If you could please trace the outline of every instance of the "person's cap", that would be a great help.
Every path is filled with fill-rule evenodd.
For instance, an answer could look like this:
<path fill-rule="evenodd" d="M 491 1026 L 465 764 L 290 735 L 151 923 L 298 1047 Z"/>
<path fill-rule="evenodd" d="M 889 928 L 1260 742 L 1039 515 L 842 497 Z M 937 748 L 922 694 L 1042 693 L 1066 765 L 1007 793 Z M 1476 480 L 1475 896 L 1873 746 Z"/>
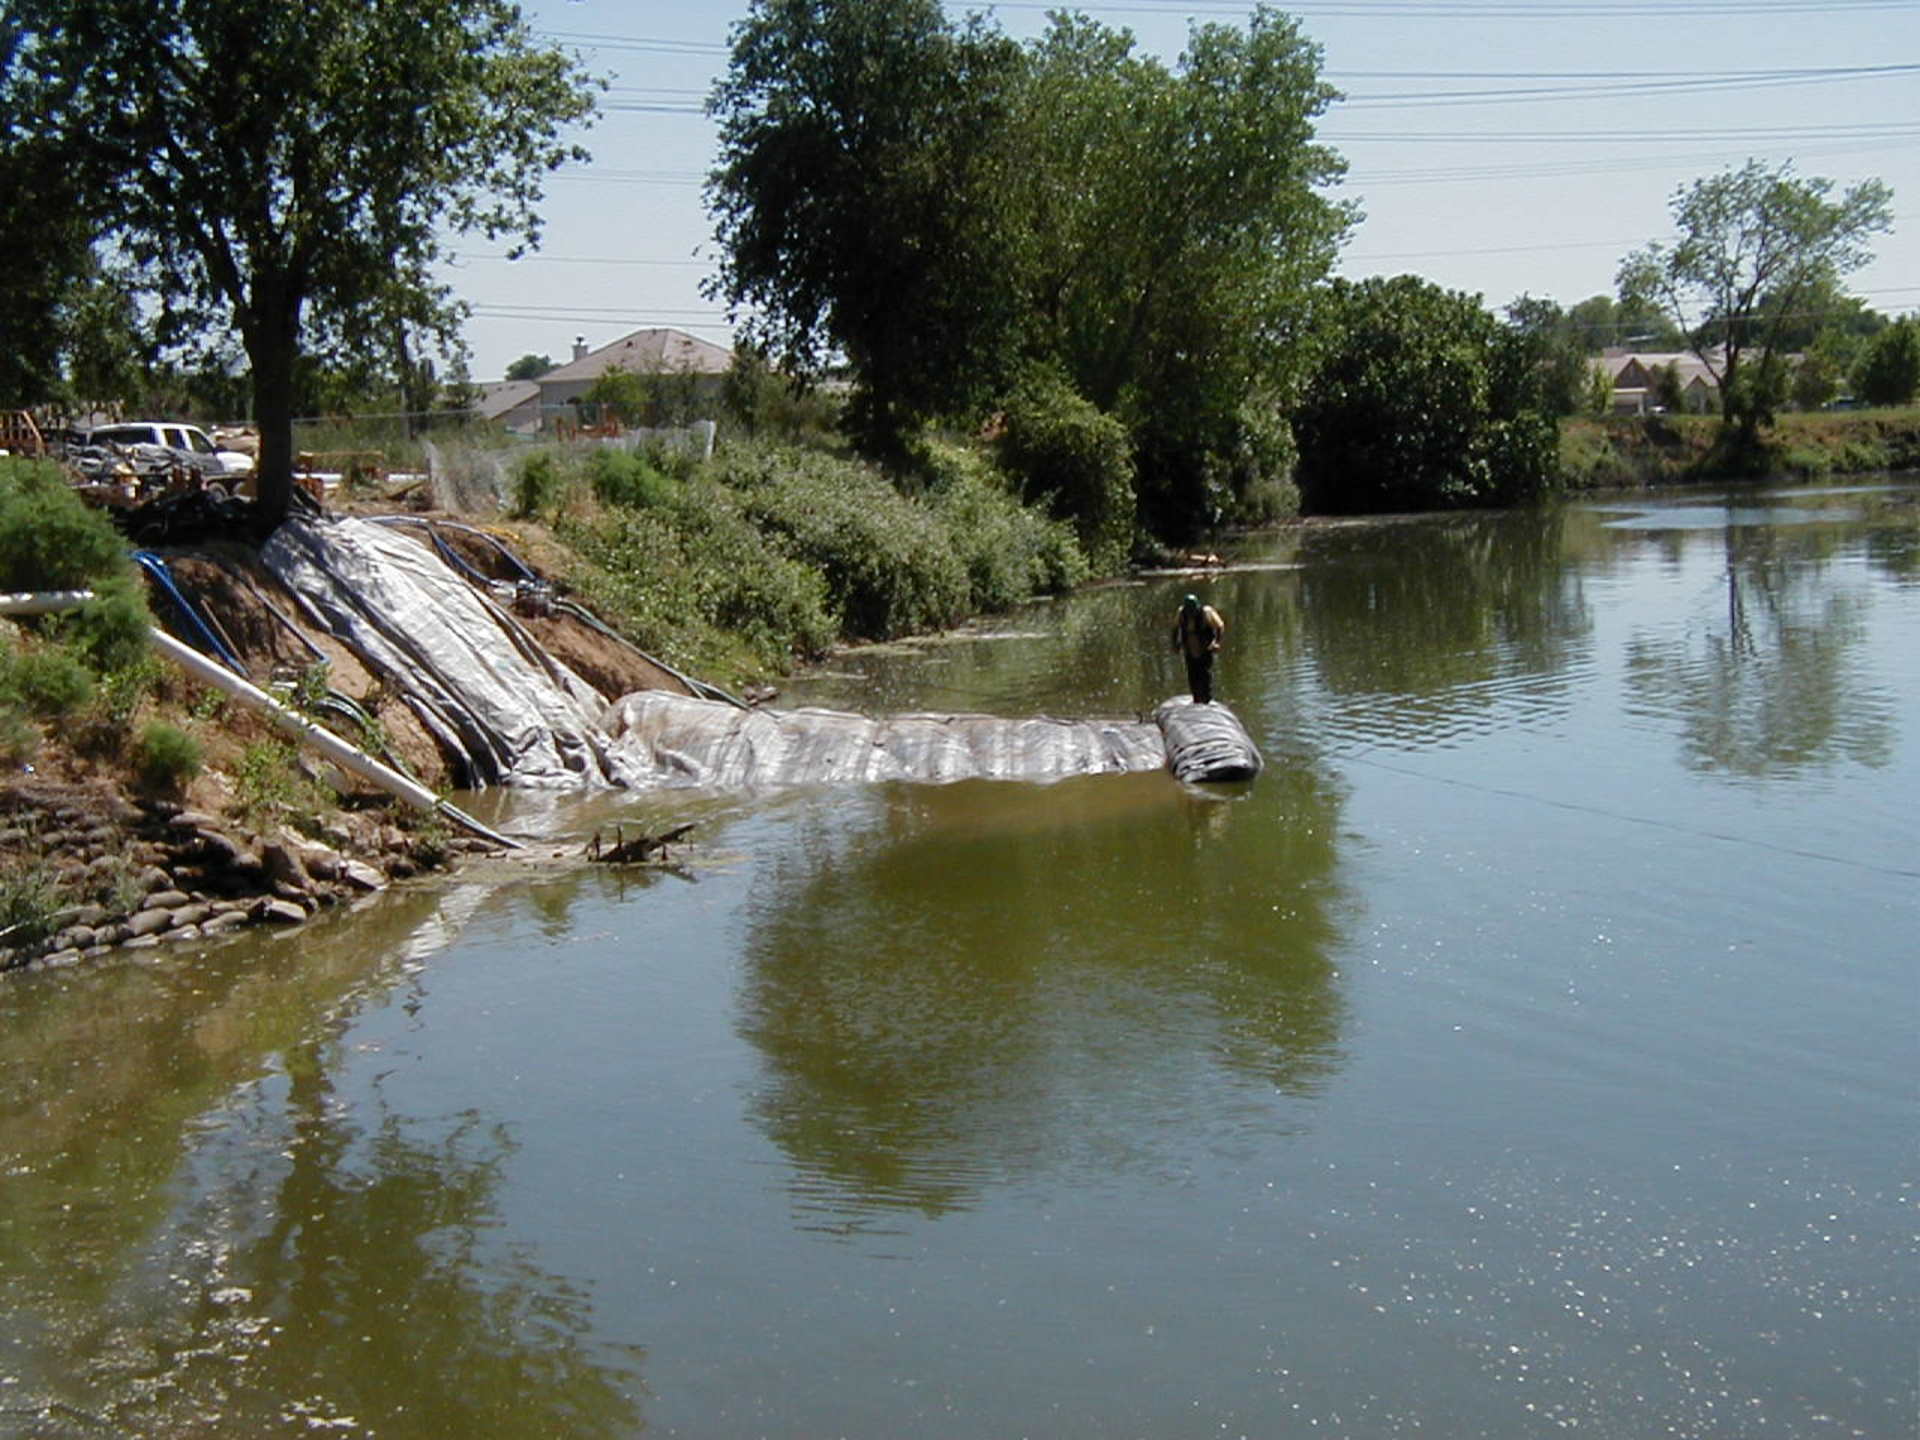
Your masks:
<path fill-rule="evenodd" d="M 1184 597 L 1183 606 L 1187 608 L 1197 608 L 1200 602 L 1195 594 L 1188 594 Z"/>

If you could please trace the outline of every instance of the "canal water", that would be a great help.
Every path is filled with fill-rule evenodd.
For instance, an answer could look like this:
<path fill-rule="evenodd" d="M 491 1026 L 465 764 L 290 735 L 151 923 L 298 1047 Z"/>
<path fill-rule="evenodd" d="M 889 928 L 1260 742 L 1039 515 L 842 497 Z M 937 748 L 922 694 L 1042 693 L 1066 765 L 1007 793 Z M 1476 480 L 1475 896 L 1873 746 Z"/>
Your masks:
<path fill-rule="evenodd" d="M 478 797 L 497 821 L 550 835 L 537 864 L 479 867 L 282 937 L 7 979 L 0 996 L 0 1425 L 6 1436 L 1537 1436 L 1911 1437 L 1916 1431 L 1916 942 L 1920 878 L 1920 487 L 1894 483 L 1574 504 L 1536 513 L 1308 527 L 1249 543 L 1231 575 L 1099 588 L 962 637 L 847 656 L 785 698 L 860 708 L 1131 715 L 1184 688 L 1167 634 L 1180 594 L 1197 588 L 1229 622 L 1217 683 L 1268 758 L 1253 785 L 1203 794 L 1158 775 L 721 796 Z M 700 846 L 679 870 L 613 873 L 567 860 L 596 826 L 657 829 L 692 818 Z"/>

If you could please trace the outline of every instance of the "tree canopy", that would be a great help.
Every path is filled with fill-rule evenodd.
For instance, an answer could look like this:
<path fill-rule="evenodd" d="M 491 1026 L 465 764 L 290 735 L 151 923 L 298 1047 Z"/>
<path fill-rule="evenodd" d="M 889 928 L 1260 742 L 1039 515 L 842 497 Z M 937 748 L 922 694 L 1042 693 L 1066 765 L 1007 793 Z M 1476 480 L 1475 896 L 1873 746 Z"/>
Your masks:
<path fill-rule="evenodd" d="M 1920 317 L 1906 316 L 1877 334 L 1860 360 L 1856 381 L 1858 396 L 1869 404 L 1887 406 L 1910 405 L 1920 393 Z"/>
<path fill-rule="evenodd" d="M 457 355 L 459 306 L 433 276 L 449 235 L 472 232 L 526 246 L 536 242 L 543 175 L 582 153 L 564 133 L 593 114 L 592 84 L 570 57 L 537 44 L 515 5 L 501 0 L 9 0 L 18 39 L 3 108 L 18 115 L 16 93 L 31 80 L 37 101 L 17 140 L 50 148 L 85 185 L 86 207 L 108 252 L 131 267 L 154 300 L 162 340 L 237 333 L 250 370 L 263 522 L 276 522 L 291 496 L 293 403 L 302 356 L 379 359 L 405 375 L 418 372 L 413 353 L 425 341 Z"/>
<path fill-rule="evenodd" d="M 1161 533 L 1178 533 L 1228 508 L 1289 457 L 1277 406 L 1296 381 L 1306 292 L 1326 274 L 1352 213 L 1321 194 L 1345 168 L 1312 127 L 1336 94 L 1319 79 L 1320 54 L 1283 15 L 1258 6 L 1244 27 L 1198 26 L 1176 68 L 1135 53 L 1132 36 L 1077 15 L 1056 14 L 1042 37 L 1020 46 L 980 17 L 949 23 L 934 0 L 758 0 L 734 34 L 731 66 L 708 105 L 721 127 L 721 155 L 707 187 L 724 258 L 713 292 L 747 318 L 747 336 L 789 367 L 817 373 L 842 360 L 852 372 L 858 438 L 882 453 L 929 418 L 978 418 L 1020 393 L 1057 392 L 1056 382 L 1126 425 L 1136 450 L 1143 515 Z"/>
<path fill-rule="evenodd" d="M 1786 391 L 1782 342 L 1810 299 L 1831 292 L 1840 279 L 1870 261 L 1869 237 L 1891 227 L 1891 190 L 1876 178 L 1862 181 L 1833 198 L 1834 182 L 1823 178 L 1798 178 L 1789 164 L 1773 168 L 1751 160 L 1744 167 L 1692 182 L 1671 197 L 1676 240 L 1651 243 L 1624 259 L 1616 277 L 1623 300 L 1655 303 L 1689 336 L 1689 344 L 1719 383 L 1725 420 L 1749 441 Z"/>
<path fill-rule="evenodd" d="M 536 380 L 554 368 L 554 361 L 546 354 L 527 353 L 511 363 L 505 370 L 504 379 L 508 381 L 519 381 Z"/>
<path fill-rule="evenodd" d="M 1293 419 L 1300 452 L 1299 483 L 1306 506 L 1325 513 L 1359 513 L 1513 503 L 1535 497 L 1551 486 L 1557 463 L 1557 427 L 1540 391 L 1546 378 L 1528 334 L 1489 315 L 1476 296 L 1442 289 L 1415 276 L 1333 282 L 1321 308 L 1322 356 Z"/>

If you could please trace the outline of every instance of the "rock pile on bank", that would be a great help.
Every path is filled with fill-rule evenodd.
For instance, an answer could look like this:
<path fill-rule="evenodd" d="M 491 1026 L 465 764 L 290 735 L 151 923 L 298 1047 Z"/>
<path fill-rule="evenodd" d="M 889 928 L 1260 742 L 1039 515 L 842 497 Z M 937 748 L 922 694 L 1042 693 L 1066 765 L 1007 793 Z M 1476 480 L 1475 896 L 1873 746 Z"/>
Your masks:
<path fill-rule="evenodd" d="M 0 852 L 16 857 L 6 881 L 10 923 L 0 927 L 0 969 L 70 964 L 117 950 L 210 939 L 254 925 L 292 926 L 441 862 L 448 852 L 489 849 L 484 842 L 455 836 L 426 843 L 373 815 L 355 815 L 321 841 L 284 829 L 263 837 L 241 824 L 163 800 L 132 799 L 109 789 L 15 787 L 0 795 Z M 57 910 L 33 903 L 57 896 Z"/>

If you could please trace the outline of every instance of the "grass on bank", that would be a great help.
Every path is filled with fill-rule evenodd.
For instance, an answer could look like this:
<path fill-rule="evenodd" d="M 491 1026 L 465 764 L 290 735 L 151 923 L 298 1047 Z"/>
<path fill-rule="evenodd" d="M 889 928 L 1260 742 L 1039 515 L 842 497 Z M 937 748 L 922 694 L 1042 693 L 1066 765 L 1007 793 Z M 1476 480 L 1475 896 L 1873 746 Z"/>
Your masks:
<path fill-rule="evenodd" d="M 1596 418 L 1576 417 L 1562 422 L 1560 461 L 1564 487 L 1573 490 L 1622 488 L 1785 475 L 1812 478 L 1861 473 L 1920 469 L 1920 410 L 1908 407 L 1862 411 L 1782 413 L 1761 435 L 1759 452 L 1729 461 L 1720 445 L 1722 434 L 1720 418 L 1712 415 L 1661 415 Z"/>

